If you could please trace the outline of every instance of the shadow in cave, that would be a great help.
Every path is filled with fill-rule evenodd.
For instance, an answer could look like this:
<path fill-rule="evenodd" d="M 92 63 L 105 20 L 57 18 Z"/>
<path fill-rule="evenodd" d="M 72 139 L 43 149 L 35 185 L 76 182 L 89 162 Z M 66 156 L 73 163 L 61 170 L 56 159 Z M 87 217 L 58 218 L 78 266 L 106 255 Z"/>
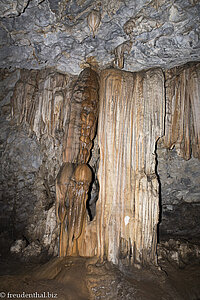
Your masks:
<path fill-rule="evenodd" d="M 158 155 L 157 153 L 158 143 L 160 139 L 161 138 L 158 138 L 155 144 L 155 173 L 157 177 L 159 188 L 159 218 L 157 228 L 157 241 L 159 244 L 160 240 L 160 233 L 159 228 L 160 230 L 159 226 L 162 220 L 162 200 L 161 187 L 162 189 L 161 184 L 161 182 L 160 177 L 158 171 Z"/>
<path fill-rule="evenodd" d="M 92 180 L 88 193 L 88 199 L 86 203 L 86 207 L 87 211 L 90 221 L 92 221 L 94 218 L 96 214 L 96 203 L 98 199 L 99 195 L 99 182 L 97 178 L 97 174 L 99 166 L 100 151 L 97 142 L 98 121 L 98 119 L 97 118 L 97 123 L 95 132 L 95 136 L 93 142 L 93 146 L 92 146 L 90 158 L 88 163 L 92 171 Z"/>
<path fill-rule="evenodd" d="M 86 208 L 91 222 L 93 220 L 96 214 L 96 203 L 98 199 L 99 189 L 99 183 L 95 176 L 94 172 L 92 172 L 92 176 L 93 176 L 91 185 L 90 186 L 88 193 L 88 199 L 86 204 Z"/>

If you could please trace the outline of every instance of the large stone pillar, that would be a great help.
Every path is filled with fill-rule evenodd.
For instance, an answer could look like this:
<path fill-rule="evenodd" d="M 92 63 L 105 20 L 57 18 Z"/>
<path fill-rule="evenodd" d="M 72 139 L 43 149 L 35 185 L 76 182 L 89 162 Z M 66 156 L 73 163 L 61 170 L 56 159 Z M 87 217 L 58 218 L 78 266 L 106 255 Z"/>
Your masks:
<path fill-rule="evenodd" d="M 101 73 L 100 92 L 100 110 L 98 122 L 98 141 L 100 149 L 100 161 L 98 175 L 100 188 L 99 199 L 97 203 L 97 255 L 102 259 L 105 257 L 117 265 L 122 259 L 123 262 L 141 264 L 156 262 L 157 229 L 159 213 L 159 185 L 156 173 L 156 142 L 164 133 L 164 110 L 165 106 L 164 95 L 164 78 L 161 70 L 157 69 L 136 73 L 125 72 L 113 69 L 105 70 Z"/>

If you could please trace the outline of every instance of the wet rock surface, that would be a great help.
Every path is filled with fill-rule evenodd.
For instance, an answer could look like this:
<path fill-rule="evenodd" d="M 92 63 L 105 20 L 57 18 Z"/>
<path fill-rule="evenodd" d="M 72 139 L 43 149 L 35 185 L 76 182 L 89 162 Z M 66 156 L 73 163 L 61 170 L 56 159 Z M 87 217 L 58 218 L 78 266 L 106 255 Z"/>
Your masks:
<path fill-rule="evenodd" d="M 178 268 L 184 269 L 185 268 L 189 265 L 195 264 L 193 263 L 199 264 L 200 260 L 200 245 L 189 242 L 185 240 L 180 240 L 168 239 L 170 240 L 163 241 L 158 244 L 158 260 L 161 264 L 162 260 L 163 262 L 167 261 L 171 264 Z"/>
<path fill-rule="evenodd" d="M 39 0 L 27 1 L 16 0 L 14 1 L 2 1 L 0 7 L 0 37 L 1 41 L 0 56 L 0 67 L 36 69 L 53 66 L 60 71 L 76 74 L 80 72 L 82 65 L 89 60 L 94 59 L 101 68 L 113 65 L 116 53 L 115 48 L 123 52 L 118 54 L 124 56 L 124 70 L 135 71 L 157 66 L 169 68 L 190 61 L 196 61 L 200 59 L 199 25 L 200 21 L 200 3 L 194 0 L 159 1 L 155 0 L 151 1 L 144 0 L 140 1 L 110 1 L 106 0 L 98 1 L 64 1 Z M 87 17 L 94 8 L 101 14 L 101 21 L 94 38 L 87 24 Z M 131 41 L 131 50 L 119 46 Z"/>
<path fill-rule="evenodd" d="M 179 294 L 182 299 L 194 299 L 198 300 L 200 297 L 200 288 L 199 290 L 200 282 L 199 280 L 200 276 L 200 270 L 199 266 L 200 256 L 200 246 L 198 241 L 192 243 L 185 240 L 181 240 L 169 239 L 158 244 L 158 261 L 159 265 L 166 275 L 168 279 L 169 284 L 173 286 Z"/>
<path fill-rule="evenodd" d="M 115 300 L 113 299 L 148 300 L 162 299 L 171 300 L 198 300 L 200 295 L 199 284 L 199 278 L 200 270 L 198 265 L 193 264 L 181 269 L 171 264 L 164 258 L 161 265 L 162 271 L 154 267 L 139 269 L 133 267 L 120 270 L 115 266 L 105 261 L 101 263 L 95 261 L 95 259 L 89 259 L 77 257 L 67 257 L 63 259 L 55 258 L 47 263 L 42 265 L 34 264 L 25 264 L 15 268 L 20 264 L 15 261 L 1 261 L 1 273 L 0 280 L 1 288 L 4 293 L 19 293 L 45 295 L 56 295 L 55 299 L 78 300 L 98 299 Z"/>

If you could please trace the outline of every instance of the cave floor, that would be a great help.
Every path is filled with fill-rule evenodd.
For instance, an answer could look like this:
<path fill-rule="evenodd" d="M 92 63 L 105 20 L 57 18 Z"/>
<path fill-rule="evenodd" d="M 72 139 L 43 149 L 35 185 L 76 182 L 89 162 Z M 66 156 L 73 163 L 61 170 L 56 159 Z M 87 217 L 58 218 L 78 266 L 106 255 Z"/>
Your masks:
<path fill-rule="evenodd" d="M 23 264 L 16 260 L 10 259 L 5 259 L 0 262 L 0 298 L 34 299 L 39 298 L 66 300 L 81 300 L 98 299 L 115 300 L 119 299 L 144 300 L 166 300 L 171 299 L 176 300 L 196 300 L 200 299 L 200 266 L 195 264 L 187 266 L 183 269 L 178 268 L 166 261 L 162 261 L 161 270 L 152 267 L 147 269 L 125 268 L 121 271 L 115 266 L 107 262 L 99 263 L 92 259 L 76 257 L 67 257 L 63 259 L 59 258 L 51 259 L 48 263 L 42 264 Z"/>

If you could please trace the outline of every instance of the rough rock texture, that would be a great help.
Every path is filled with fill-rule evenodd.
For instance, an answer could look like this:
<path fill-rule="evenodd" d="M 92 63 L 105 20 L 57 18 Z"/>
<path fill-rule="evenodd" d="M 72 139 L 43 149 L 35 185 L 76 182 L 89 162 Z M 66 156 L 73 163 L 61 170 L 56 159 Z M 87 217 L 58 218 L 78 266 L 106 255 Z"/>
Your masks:
<path fill-rule="evenodd" d="M 200 3 L 196 0 L 178 0 L 172 1 L 164 0 L 160 1 L 136 0 L 115 1 L 104 0 L 100 1 L 84 0 L 46 0 L 42 1 L 38 0 L 15 0 L 13 1 L 1 1 L 0 8 L 0 45 L 0 67 L 39 69 L 51 66 L 55 66 L 58 70 L 75 74 L 79 73 L 83 64 L 88 61 L 98 62 L 100 67 L 105 67 L 114 64 L 120 68 L 124 66 L 124 70 L 135 71 L 156 66 L 171 67 L 190 61 L 196 61 L 200 59 L 200 41 L 199 37 L 200 19 Z M 101 13 L 101 21 L 94 38 L 87 23 L 87 17 L 94 8 Z M 126 45 L 131 45 L 127 49 Z"/>
<path fill-rule="evenodd" d="M 135 268 L 127 269 L 122 267 L 122 273 L 118 268 L 112 264 L 107 262 L 102 263 L 104 264 L 88 265 L 87 284 L 90 294 L 91 299 L 95 300 L 106 299 L 110 300 L 114 299 L 119 300 L 152 300 L 156 299 L 177 300 L 183 299 L 178 294 L 172 285 L 169 284 L 167 276 L 165 276 L 164 272 L 160 272 L 154 268 L 150 269 L 145 269 L 139 270 Z M 156 279 L 157 275 L 159 279 Z"/>
<path fill-rule="evenodd" d="M 165 239 L 169 237 L 191 239 L 200 239 L 200 163 L 198 159 L 192 158 L 187 161 L 177 155 L 176 149 L 170 150 L 158 147 L 157 153 L 158 167 L 157 169 L 159 176 L 161 188 L 161 218 L 159 227 L 160 229 L 160 238 Z"/>
<path fill-rule="evenodd" d="M 25 251 L 27 256 L 34 254 L 34 249 L 36 249 L 36 255 L 42 251 L 46 251 L 49 255 L 57 254 L 57 237 L 58 233 L 55 214 L 55 178 L 58 172 L 62 159 L 63 145 L 62 141 L 68 126 L 68 116 L 70 87 L 73 82 L 72 78 L 66 75 L 59 74 L 52 70 L 34 71 L 25 71 L 25 70 L 10 72 L 3 70 L 1 73 L 2 84 L 1 103 L 1 136 L 1 173 L 0 177 L 1 185 L 1 237 L 13 240 L 20 238 L 25 239 L 28 247 Z"/>
<path fill-rule="evenodd" d="M 25 8 L 28 6 L 28 2 L 31 0 L 16 0 L 6 1 L 2 0 L 0 4 L 1 17 L 12 17 L 17 16 L 24 12 Z"/>
<path fill-rule="evenodd" d="M 167 241 L 159 243 L 158 248 L 158 259 L 159 261 L 164 260 L 162 261 L 166 260 L 171 263 L 180 268 L 184 268 L 188 265 L 194 263 L 198 264 L 200 261 L 200 245 L 196 245 L 185 241 L 169 239 L 169 241 Z"/>

